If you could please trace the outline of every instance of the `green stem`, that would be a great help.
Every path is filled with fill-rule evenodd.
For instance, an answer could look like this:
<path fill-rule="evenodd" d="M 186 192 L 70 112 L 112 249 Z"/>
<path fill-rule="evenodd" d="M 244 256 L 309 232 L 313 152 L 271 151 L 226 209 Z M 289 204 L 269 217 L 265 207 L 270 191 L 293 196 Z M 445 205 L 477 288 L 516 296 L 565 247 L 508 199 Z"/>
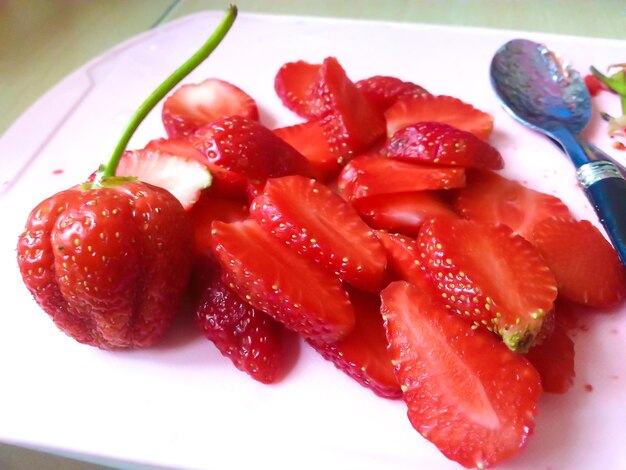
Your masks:
<path fill-rule="evenodd" d="M 116 146 L 109 161 L 105 166 L 99 178 L 114 176 L 117 167 L 123 153 L 132 136 L 141 123 L 153 108 L 185 77 L 206 59 L 217 47 L 228 32 L 234 22 L 237 15 L 237 6 L 231 5 L 227 11 L 223 19 L 209 39 L 204 43 L 198 51 L 176 70 L 160 85 L 158 86 L 134 113 Z"/>

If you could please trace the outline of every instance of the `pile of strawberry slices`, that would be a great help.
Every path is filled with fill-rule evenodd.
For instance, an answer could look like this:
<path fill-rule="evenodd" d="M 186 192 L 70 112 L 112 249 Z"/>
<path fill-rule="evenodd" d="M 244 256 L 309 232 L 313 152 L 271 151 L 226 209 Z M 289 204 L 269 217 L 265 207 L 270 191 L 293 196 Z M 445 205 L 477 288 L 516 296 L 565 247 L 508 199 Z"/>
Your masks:
<path fill-rule="evenodd" d="M 568 316 L 573 303 L 597 309 L 618 305 L 626 295 L 626 271 L 612 246 L 591 222 L 576 220 L 562 201 L 499 175 L 504 157 L 487 141 L 493 128 L 493 117 L 454 97 L 433 95 L 417 84 L 382 75 L 353 82 L 338 61 L 331 56 L 318 65 L 300 61 L 283 64 L 275 76 L 275 90 L 285 106 L 300 117 L 290 126 L 271 130 L 260 121 L 256 100 L 233 84 L 214 78 L 180 87 L 164 101 L 162 118 L 168 137 L 151 141 L 145 148 L 125 152 L 116 174 L 134 176 L 167 189 L 178 198 L 191 218 L 195 241 L 195 263 L 189 289 L 198 327 L 236 367 L 264 384 L 279 380 L 290 362 L 286 341 L 294 332 L 334 365 L 381 397 L 404 399 L 412 426 L 449 458 L 468 468 L 489 468 L 520 453 L 533 429 L 541 392 L 564 393 L 573 385 L 575 347 L 568 333 Z"/>

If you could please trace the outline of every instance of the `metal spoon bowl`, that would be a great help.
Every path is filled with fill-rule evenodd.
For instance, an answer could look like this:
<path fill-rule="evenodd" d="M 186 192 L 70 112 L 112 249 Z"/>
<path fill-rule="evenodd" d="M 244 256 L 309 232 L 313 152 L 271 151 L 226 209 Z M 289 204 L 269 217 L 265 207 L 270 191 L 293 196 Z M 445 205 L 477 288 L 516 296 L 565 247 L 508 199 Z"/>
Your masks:
<path fill-rule="evenodd" d="M 543 45 L 524 39 L 515 39 L 503 45 L 496 53 L 491 62 L 490 73 L 492 85 L 504 108 L 518 121 L 546 135 L 558 143 L 577 168 L 577 177 L 605 228 L 622 261 L 626 266 L 626 181 L 624 177 L 626 170 L 599 149 L 578 137 L 589 121 L 592 112 L 590 95 L 580 74 L 554 53 Z"/>

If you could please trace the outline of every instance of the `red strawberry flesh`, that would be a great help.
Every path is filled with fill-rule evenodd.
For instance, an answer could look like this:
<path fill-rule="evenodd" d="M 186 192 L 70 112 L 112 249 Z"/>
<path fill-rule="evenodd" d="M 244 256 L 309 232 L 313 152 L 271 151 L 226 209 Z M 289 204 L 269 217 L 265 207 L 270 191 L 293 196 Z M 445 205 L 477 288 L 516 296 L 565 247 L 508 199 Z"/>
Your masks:
<path fill-rule="evenodd" d="M 403 128 L 394 133 L 385 144 L 382 153 L 390 157 L 408 161 L 413 161 L 432 164 L 496 170 L 503 168 L 504 162 L 499 152 L 489 144 L 470 133 L 440 122 L 421 122 Z"/>
<path fill-rule="evenodd" d="M 536 371 L 524 357 L 511 351 L 493 335 L 483 330 L 472 330 L 464 320 L 451 314 L 438 301 L 406 282 L 398 281 L 391 284 L 381 293 L 386 332 L 397 376 L 400 382 L 408 408 L 409 419 L 416 430 L 435 445 L 447 457 L 468 468 L 484 468 L 496 465 L 517 455 L 525 445 L 532 431 L 541 390 L 540 379 Z"/>
<path fill-rule="evenodd" d="M 516 351 L 524 352 L 530 347 L 541 329 L 544 317 L 552 310 L 557 291 L 555 279 L 539 253 L 530 243 L 503 225 L 496 226 L 459 219 L 440 218 L 433 219 L 422 226 L 418 241 L 431 276 L 448 308 L 462 316 L 477 327 L 482 327 L 499 334 L 510 348 Z"/>
<path fill-rule="evenodd" d="M 408 99 L 399 100 L 385 112 L 387 124 L 387 134 L 390 138 L 394 133 L 403 128 L 420 122 L 433 121 L 448 124 L 458 129 L 470 132 L 480 139 L 487 139 L 492 132 L 494 119 L 491 115 L 475 108 L 471 105 L 453 97 L 442 95 L 438 96 L 432 95 L 424 95 Z"/>
<path fill-rule="evenodd" d="M 259 120 L 258 108 L 253 98 L 236 86 L 223 80 L 215 78 L 209 78 L 200 83 L 183 85 L 176 89 L 164 102 L 162 112 L 162 120 L 168 136 L 172 138 L 185 138 L 201 127 L 226 116 L 238 115 L 253 120 Z"/>
<path fill-rule="evenodd" d="M 566 205 L 557 197 L 528 188 L 520 183 L 493 172 L 473 170 L 467 172 L 467 187 L 458 190 L 454 204 L 457 211 L 465 218 L 494 224 L 503 223 L 525 238 L 531 239 L 535 225 L 544 219 L 555 216 L 564 217 L 570 217 L 570 212 Z"/>
<path fill-rule="evenodd" d="M 338 340 L 350 332 L 354 326 L 354 311 L 339 280 L 323 269 L 301 257 L 282 242 L 268 234 L 253 219 L 229 224 L 217 221 L 213 223 L 213 234 L 214 252 L 222 267 L 227 285 L 254 307 L 265 312 L 303 336 L 329 342 Z"/>
<path fill-rule="evenodd" d="M 378 155 L 365 155 L 356 158 L 347 164 L 339 175 L 338 184 L 339 189 L 347 200 L 352 200 L 385 194 L 456 188 L 464 186 L 465 182 L 465 170 L 461 168 L 455 168 L 411 163 L 392 159 Z"/>
<path fill-rule="evenodd" d="M 386 262 L 385 250 L 371 230 L 360 218 L 351 206 L 327 187 L 316 181 L 298 176 L 288 176 L 268 180 L 263 195 L 256 198 L 251 205 L 251 214 L 263 228 L 303 256 L 322 266 L 331 273 L 335 273 L 344 281 L 364 290 L 375 291 L 381 288 L 384 277 Z"/>
<path fill-rule="evenodd" d="M 597 228 L 588 221 L 576 221 L 570 218 L 553 217 L 544 220 L 536 225 L 532 237 L 532 242 L 539 250 L 554 274 L 560 295 L 579 304 L 598 307 L 608 307 L 616 305 L 626 297 L 626 270 L 620 261 L 616 251 Z"/>

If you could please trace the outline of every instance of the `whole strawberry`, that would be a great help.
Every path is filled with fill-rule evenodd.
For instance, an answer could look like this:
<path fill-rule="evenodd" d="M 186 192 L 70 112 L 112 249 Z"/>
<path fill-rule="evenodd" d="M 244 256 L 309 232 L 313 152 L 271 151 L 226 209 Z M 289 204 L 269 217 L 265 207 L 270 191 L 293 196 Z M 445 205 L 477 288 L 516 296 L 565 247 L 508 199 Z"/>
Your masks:
<path fill-rule="evenodd" d="M 177 312 L 187 288 L 192 266 L 194 234 L 189 216 L 177 198 L 167 190 L 138 180 L 135 176 L 115 176 L 126 146 L 135 130 L 150 111 L 174 86 L 209 55 L 221 41 L 234 22 L 238 10 L 232 6 L 214 33 L 196 53 L 160 85 L 135 112 L 107 164 L 98 171 L 93 180 L 57 193 L 36 206 L 28 217 L 24 232 L 19 236 L 17 248 L 18 263 L 24 282 L 36 301 L 60 329 L 77 341 L 104 349 L 140 348 L 150 346 L 163 337 Z M 150 177 L 150 159 L 135 159 L 131 168 L 143 177 Z M 147 167 L 139 165 L 139 161 L 147 162 Z M 156 165 L 162 173 L 163 165 Z"/>
<path fill-rule="evenodd" d="M 178 309 L 189 279 L 192 258 L 193 236 L 188 216 L 179 201 L 164 189 L 134 180 L 114 178 L 105 181 L 102 188 L 91 188 L 86 185 L 79 185 L 56 194 L 40 203 L 30 214 L 24 232 L 19 236 L 17 249 L 18 263 L 25 284 L 40 306 L 63 332 L 80 342 L 106 349 L 147 347 L 158 341 L 167 330 Z"/>

